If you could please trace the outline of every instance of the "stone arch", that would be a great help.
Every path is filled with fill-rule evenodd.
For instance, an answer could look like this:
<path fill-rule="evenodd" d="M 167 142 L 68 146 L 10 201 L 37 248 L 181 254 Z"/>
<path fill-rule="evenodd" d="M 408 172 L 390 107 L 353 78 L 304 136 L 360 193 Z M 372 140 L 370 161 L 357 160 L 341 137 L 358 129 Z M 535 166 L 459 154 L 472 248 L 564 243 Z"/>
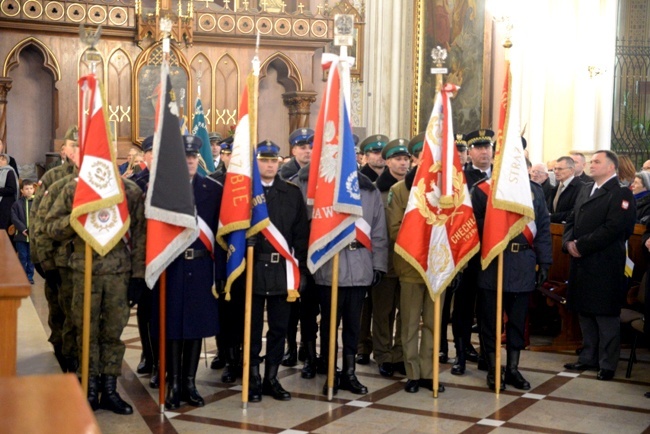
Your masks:
<path fill-rule="evenodd" d="M 54 77 L 54 81 L 60 81 L 61 77 L 61 70 L 58 62 L 55 56 L 52 52 L 43 42 L 36 38 L 32 37 L 28 37 L 17 43 L 11 50 L 7 56 L 3 68 L 3 73 L 2 75 L 6 77 L 11 70 L 19 64 L 20 60 L 20 54 L 22 50 L 31 45 L 35 47 L 43 56 L 44 60 L 43 64 L 44 68 L 50 71 Z"/>
<path fill-rule="evenodd" d="M 285 88 L 287 92 L 294 91 L 303 91 L 303 80 L 297 65 L 286 55 L 280 52 L 276 52 L 267 58 L 262 64 L 260 70 L 260 81 L 266 77 L 269 66 L 271 66 L 278 72 L 277 81 Z"/>

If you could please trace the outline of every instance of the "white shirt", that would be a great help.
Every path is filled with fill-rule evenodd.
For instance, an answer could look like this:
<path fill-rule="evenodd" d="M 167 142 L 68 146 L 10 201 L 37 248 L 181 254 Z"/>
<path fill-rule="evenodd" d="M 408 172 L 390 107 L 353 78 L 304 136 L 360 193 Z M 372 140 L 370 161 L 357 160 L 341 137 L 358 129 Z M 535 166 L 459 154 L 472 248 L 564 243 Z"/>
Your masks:
<path fill-rule="evenodd" d="M 617 174 L 615 173 L 611 176 L 601 184 L 599 186 L 595 181 L 590 196 L 594 194 L 597 189 L 613 178 L 617 176 Z"/>

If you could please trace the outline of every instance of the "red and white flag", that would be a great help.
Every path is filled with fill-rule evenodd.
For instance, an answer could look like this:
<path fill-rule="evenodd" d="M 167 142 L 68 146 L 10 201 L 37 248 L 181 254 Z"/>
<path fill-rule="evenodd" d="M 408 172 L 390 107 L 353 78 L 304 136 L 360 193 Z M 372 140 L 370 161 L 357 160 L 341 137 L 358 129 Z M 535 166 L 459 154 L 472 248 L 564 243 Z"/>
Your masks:
<path fill-rule="evenodd" d="M 80 88 L 79 125 L 80 163 L 79 176 L 72 207 L 70 222 L 76 233 L 99 254 L 105 256 L 127 232 L 130 225 L 130 219 L 122 182 L 115 161 L 114 151 L 110 144 L 105 113 L 103 107 L 101 84 L 94 73 L 80 78 L 79 83 Z"/>
<path fill-rule="evenodd" d="M 153 158 L 150 176 L 150 181 L 145 203 L 145 214 L 147 218 L 147 235 L 145 279 L 149 287 L 153 288 L 155 282 L 168 265 L 195 241 L 199 235 L 199 225 L 197 221 L 193 190 L 190 181 L 183 143 L 179 128 L 179 110 L 168 72 L 169 68 L 165 61 L 161 69 L 161 79 L 155 118 L 156 123 L 153 144 Z"/>
<path fill-rule="evenodd" d="M 518 82 L 513 82 L 510 62 L 506 61 L 506 76 L 503 88 L 498 131 L 493 175 L 488 185 L 482 188 L 490 187 L 486 210 L 483 233 L 481 253 L 482 268 L 486 269 L 492 260 L 506 248 L 509 241 L 522 232 L 527 236 L 534 231 L 534 212 L 529 177 L 520 132 L 520 110 L 519 87 Z"/>
<path fill-rule="evenodd" d="M 460 160 L 455 149 L 450 98 L 451 94 L 459 89 L 456 85 L 448 84 L 436 96 L 434 106 L 427 128 L 421 158 L 413 183 L 404 217 L 395 244 L 395 251 L 414 267 L 423 278 L 434 300 L 451 282 L 455 276 L 479 249 L 478 229 Z"/>

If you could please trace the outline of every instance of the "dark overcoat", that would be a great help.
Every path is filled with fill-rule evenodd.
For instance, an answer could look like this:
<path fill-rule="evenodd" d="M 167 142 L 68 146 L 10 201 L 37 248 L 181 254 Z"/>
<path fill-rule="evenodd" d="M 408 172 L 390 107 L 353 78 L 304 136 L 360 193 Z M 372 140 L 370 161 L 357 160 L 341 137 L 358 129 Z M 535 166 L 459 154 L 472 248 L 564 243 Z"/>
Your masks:
<path fill-rule="evenodd" d="M 215 242 L 214 253 L 214 259 L 208 255 L 193 259 L 185 259 L 183 253 L 173 261 L 167 269 L 167 339 L 195 339 L 217 335 L 219 330 L 218 313 L 218 303 L 213 293 L 212 288 L 218 280 L 224 279 L 223 272 L 223 263 L 225 263 L 225 253 Z M 212 179 L 195 174 L 192 184 L 197 214 L 210 228 L 213 233 L 212 240 L 218 229 L 218 221 L 223 189 L 222 185 Z M 206 247 L 201 240 L 197 239 L 190 247 L 199 251 L 205 251 Z M 153 310 L 156 324 L 158 322 L 158 309 L 156 304 Z"/>
<path fill-rule="evenodd" d="M 626 241 L 633 231 L 636 217 L 635 202 L 631 190 L 620 186 L 618 178 L 614 177 L 601 186 L 590 196 L 594 183 L 589 183 L 583 186 L 577 199 L 573 212 L 568 218 L 564 228 L 563 243 L 565 251 L 567 242 L 575 240 L 581 258 L 570 258 L 570 268 L 568 292 L 568 304 L 571 309 L 585 314 L 618 316 L 625 297 L 625 279 L 624 272 L 626 256 Z"/>

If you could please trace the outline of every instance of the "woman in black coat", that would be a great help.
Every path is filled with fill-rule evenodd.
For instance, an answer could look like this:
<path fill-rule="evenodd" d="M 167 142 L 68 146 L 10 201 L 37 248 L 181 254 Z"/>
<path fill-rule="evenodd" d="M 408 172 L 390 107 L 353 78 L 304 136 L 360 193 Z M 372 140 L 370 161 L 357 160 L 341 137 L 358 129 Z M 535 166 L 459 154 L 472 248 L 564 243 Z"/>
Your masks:
<path fill-rule="evenodd" d="M 648 223 L 650 220 L 650 172 L 643 171 L 635 174 L 634 180 L 630 187 L 633 193 L 636 202 L 637 216 L 637 223 L 644 224 Z"/>
<path fill-rule="evenodd" d="M 13 203 L 17 200 L 19 189 L 17 176 L 13 168 L 9 164 L 9 156 L 5 154 L 0 154 L 0 230 L 7 230 L 11 223 L 11 210 Z"/>

